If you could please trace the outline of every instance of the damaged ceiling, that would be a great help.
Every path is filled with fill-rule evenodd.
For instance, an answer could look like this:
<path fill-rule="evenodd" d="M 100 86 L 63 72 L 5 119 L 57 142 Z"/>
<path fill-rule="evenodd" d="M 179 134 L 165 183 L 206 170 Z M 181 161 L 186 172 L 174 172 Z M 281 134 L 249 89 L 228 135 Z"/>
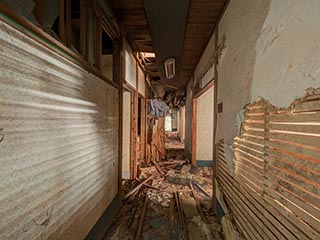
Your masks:
<path fill-rule="evenodd" d="M 155 57 L 149 57 L 145 63 L 145 69 L 151 79 L 152 84 L 162 96 L 172 93 L 179 96 L 183 97 L 185 88 L 211 36 L 215 26 L 227 0 L 161 0 L 110 0 L 111 6 L 118 17 L 121 28 L 130 42 L 135 52 L 144 52 L 155 53 Z M 170 79 L 165 78 L 164 61 L 169 58 L 175 58 L 176 74 L 174 78 Z M 175 99 L 171 95 L 170 99 Z"/>

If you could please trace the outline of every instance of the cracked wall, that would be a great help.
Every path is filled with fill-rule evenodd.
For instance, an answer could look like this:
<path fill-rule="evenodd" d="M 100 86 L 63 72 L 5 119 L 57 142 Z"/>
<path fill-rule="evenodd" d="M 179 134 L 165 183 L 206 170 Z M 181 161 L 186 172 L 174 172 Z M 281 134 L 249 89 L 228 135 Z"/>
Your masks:
<path fill-rule="evenodd" d="M 223 112 L 218 114 L 218 124 L 216 141 L 223 138 L 226 144 L 231 145 L 238 132 L 240 122 L 236 123 L 237 117 L 245 105 L 261 96 L 276 106 L 285 107 L 297 97 L 302 95 L 308 87 L 320 87 L 320 37 L 319 18 L 320 5 L 319 1 L 286 0 L 282 1 L 272 0 L 260 0 L 256 1 L 240 0 L 231 0 L 219 24 L 219 45 L 226 35 L 226 48 L 220 58 L 218 69 L 218 103 L 223 102 Z"/>

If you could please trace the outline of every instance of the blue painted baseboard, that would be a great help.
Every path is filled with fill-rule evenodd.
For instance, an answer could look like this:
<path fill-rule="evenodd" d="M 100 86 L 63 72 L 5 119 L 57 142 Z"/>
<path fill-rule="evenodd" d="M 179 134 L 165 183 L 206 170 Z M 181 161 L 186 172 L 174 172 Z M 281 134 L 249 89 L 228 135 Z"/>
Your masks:
<path fill-rule="evenodd" d="M 209 166 L 213 166 L 213 160 L 196 160 L 196 165 L 199 167 Z"/>

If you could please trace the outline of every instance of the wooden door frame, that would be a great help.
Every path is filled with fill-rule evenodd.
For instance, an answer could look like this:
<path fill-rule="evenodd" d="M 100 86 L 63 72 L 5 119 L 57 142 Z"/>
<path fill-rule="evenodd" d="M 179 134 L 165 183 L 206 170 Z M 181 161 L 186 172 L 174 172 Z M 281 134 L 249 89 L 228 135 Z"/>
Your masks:
<path fill-rule="evenodd" d="M 214 94 L 215 96 L 215 88 L 216 88 L 214 79 L 212 80 L 196 94 L 193 96 L 192 109 L 192 165 L 195 166 L 196 166 L 196 155 L 197 145 L 196 147 L 197 139 L 197 102 L 198 98 L 208 91 L 212 86 L 213 88 Z M 215 99 L 213 102 L 213 106 L 215 106 Z M 215 140 L 213 138 L 213 143 L 214 145 Z M 215 116 L 213 116 L 214 122 L 215 120 Z M 213 136 L 215 139 L 215 135 L 213 132 Z M 214 129 L 216 128 L 213 126 L 213 130 Z M 214 158 L 214 154 L 212 157 Z M 214 124 L 212 124 L 215 125 L 215 121 Z M 212 147 L 215 148 L 215 146 Z"/>

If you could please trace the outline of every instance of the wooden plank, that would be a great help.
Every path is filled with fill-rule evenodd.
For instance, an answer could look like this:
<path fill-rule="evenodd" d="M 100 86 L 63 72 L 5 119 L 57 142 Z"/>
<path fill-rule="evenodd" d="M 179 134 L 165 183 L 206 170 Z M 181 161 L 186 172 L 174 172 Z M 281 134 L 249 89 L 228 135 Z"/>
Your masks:
<path fill-rule="evenodd" d="M 71 0 L 65 0 L 66 2 L 66 8 L 65 10 L 66 20 L 65 24 L 66 28 L 65 27 L 66 33 L 66 43 L 69 48 L 71 48 L 72 38 L 72 34 L 71 23 L 72 25 L 71 18 Z"/>
<path fill-rule="evenodd" d="M 263 168 L 265 160 L 264 162 L 264 160 L 261 156 L 257 156 L 254 154 L 247 152 L 246 148 L 245 150 L 244 150 L 239 147 L 235 148 L 234 151 L 236 156 L 236 158 L 239 153 L 241 157 L 242 156 L 245 156 L 246 159 L 248 159 L 253 162 L 257 165 L 262 167 Z"/>
<path fill-rule="evenodd" d="M 239 188 L 239 184 L 238 187 L 233 181 L 233 180 L 225 176 L 229 176 L 225 172 L 221 172 L 222 174 L 222 179 L 220 180 L 224 181 L 224 185 L 228 184 L 235 187 L 237 187 L 232 190 L 235 192 L 243 194 L 245 203 L 251 204 L 253 204 L 248 206 L 250 206 L 257 209 L 256 216 L 263 217 L 267 217 L 263 221 L 266 226 L 276 235 L 278 239 L 284 239 L 283 235 L 287 237 L 287 239 L 304 239 L 302 238 L 298 238 L 293 235 L 292 234 L 287 228 L 282 225 L 284 222 L 280 219 L 279 223 L 277 218 L 275 218 L 273 214 L 276 212 L 272 211 L 274 213 L 272 214 L 267 211 L 268 207 L 267 208 L 262 198 L 255 196 L 250 189 L 246 190 Z M 289 229 L 293 229 L 294 227 L 290 225 L 289 224 Z M 274 215 L 277 216 L 277 214 Z"/>
<path fill-rule="evenodd" d="M 40 26 L 43 30 L 43 1 L 41 0 L 36 0 L 36 4 L 35 11 L 36 18 L 39 23 Z"/>
<path fill-rule="evenodd" d="M 245 176 L 243 177 L 250 179 L 247 181 L 251 182 L 256 185 L 260 188 L 264 187 L 263 186 L 264 173 L 263 175 L 259 174 L 255 174 L 250 168 L 248 168 L 244 165 L 236 165 L 236 171 L 235 169 L 236 175 L 236 176 L 240 175 Z"/>
<path fill-rule="evenodd" d="M 289 123 L 291 122 L 308 124 L 309 123 L 319 123 L 320 116 L 320 112 L 309 111 L 309 112 L 300 113 L 296 113 L 286 112 L 279 114 L 275 114 L 269 113 L 267 117 L 268 121 L 268 122 L 272 123 L 279 122 L 284 122 Z"/>
<path fill-rule="evenodd" d="M 272 191 L 273 193 L 278 195 L 281 200 L 281 203 L 285 205 L 288 209 L 290 209 L 298 216 L 299 216 L 311 225 L 315 226 L 320 226 L 320 214 L 319 207 L 316 207 L 312 205 L 309 201 L 301 198 L 295 194 L 290 191 L 287 187 L 283 186 L 275 181 L 270 180 L 267 184 L 268 188 L 267 192 Z M 317 229 L 320 233 L 320 231 L 319 227 L 315 227 L 315 229 Z"/>
<path fill-rule="evenodd" d="M 309 123 L 308 125 L 303 123 L 298 123 L 294 124 L 293 122 L 288 122 L 290 123 L 268 123 L 266 127 L 267 128 L 271 131 L 275 132 L 277 131 L 286 132 L 290 132 L 290 134 L 297 135 L 301 135 L 303 136 L 308 134 L 311 136 L 315 136 L 320 137 L 320 127 L 319 122 L 311 123 L 313 124 Z"/>
<path fill-rule="evenodd" d="M 274 139 L 283 140 L 285 141 L 297 143 L 308 146 L 312 146 L 316 148 L 319 148 L 319 137 L 315 136 L 297 135 L 292 134 L 283 132 L 267 132 L 266 135 L 267 138 Z"/>
<path fill-rule="evenodd" d="M 280 140 L 270 139 L 271 140 L 267 141 L 265 145 L 272 150 L 276 150 L 277 149 L 282 150 L 291 154 L 292 155 L 300 156 L 305 159 L 310 159 L 316 162 L 320 163 L 320 149 L 315 148 L 306 146 L 305 145 L 297 144 Z M 319 139 L 319 144 L 320 142 L 320 137 Z"/>
<path fill-rule="evenodd" d="M 300 176 L 290 172 L 285 169 L 281 169 L 281 168 L 274 165 L 268 164 L 267 167 L 268 173 L 270 173 L 274 176 L 277 176 L 291 183 L 297 187 L 300 187 L 304 189 L 304 190 L 314 194 L 320 196 L 320 191 L 319 184 L 313 183 L 315 182 L 308 180 L 310 179 L 304 179 L 304 178 Z"/>
<path fill-rule="evenodd" d="M 307 168 L 312 169 L 315 171 L 320 171 L 320 169 L 319 162 L 315 159 L 309 158 L 302 158 L 304 157 L 303 155 L 299 155 L 279 149 L 272 148 L 274 149 L 267 149 L 267 152 L 270 157 L 277 159 L 283 159 L 294 164 L 301 164 L 305 166 Z"/>
<path fill-rule="evenodd" d="M 309 227 L 308 225 L 304 223 L 300 220 L 296 218 L 297 217 L 290 212 L 288 212 L 282 205 L 276 204 L 278 203 L 274 201 L 274 198 L 267 195 L 264 195 L 264 199 L 282 215 L 277 215 L 277 218 L 282 219 L 283 223 L 287 223 L 288 225 L 293 224 L 290 226 L 294 226 L 296 228 L 291 228 L 290 230 L 300 239 L 319 239 L 320 235 Z"/>
<path fill-rule="evenodd" d="M 266 183 L 267 187 L 270 181 L 271 182 L 272 182 L 279 186 L 279 189 L 282 188 L 288 189 L 286 190 L 289 191 L 291 195 L 295 196 L 296 200 L 301 199 L 301 201 L 304 201 L 309 203 L 319 209 L 319 204 L 320 204 L 319 200 L 319 196 L 305 190 L 303 187 L 297 186 L 293 184 L 288 180 L 271 172 L 270 171 L 270 175 L 268 171 L 268 180 Z"/>
<path fill-rule="evenodd" d="M 264 168 L 262 164 L 257 164 L 251 160 L 245 157 L 245 155 L 241 154 L 237 154 L 236 159 L 236 165 L 238 164 L 247 166 L 252 171 L 253 171 L 257 174 L 263 175 L 264 173 Z"/>
<path fill-rule="evenodd" d="M 244 145 L 246 144 L 239 144 L 238 142 L 234 142 L 234 144 L 235 148 L 240 149 L 243 151 L 244 151 L 250 154 L 262 159 L 263 155 L 264 157 L 264 151 L 263 153 L 264 148 L 260 148 L 260 150 L 257 150 L 256 147 L 252 147 L 248 146 L 248 144 Z"/>
<path fill-rule="evenodd" d="M 86 31 L 86 20 L 87 14 L 86 16 L 87 1 L 85 0 L 80 0 L 80 40 L 80 54 L 83 56 L 85 56 L 85 41 L 86 35 L 85 37 Z"/>
<path fill-rule="evenodd" d="M 242 195 L 242 191 L 238 189 L 235 189 L 233 184 L 231 183 L 224 182 L 224 186 L 226 187 L 224 193 L 228 198 L 229 201 L 226 203 L 233 205 L 233 209 L 239 208 L 237 212 L 238 212 L 238 215 L 242 215 L 243 217 L 243 221 L 244 223 L 249 222 L 249 224 L 253 225 L 256 227 L 260 227 L 259 229 L 255 229 L 254 231 L 258 231 L 260 235 L 264 237 L 263 239 L 274 239 L 274 235 L 273 234 L 266 226 L 264 217 L 251 203 L 251 202 Z M 241 214 L 239 212 L 243 211 Z"/>
<path fill-rule="evenodd" d="M 66 41 L 65 28 L 65 17 L 64 19 L 65 11 L 65 3 L 64 5 L 65 0 L 60 0 L 60 4 L 59 7 L 60 5 L 59 21 L 59 38 L 64 42 Z"/>
<path fill-rule="evenodd" d="M 303 178 L 310 180 L 317 184 L 320 184 L 320 171 L 316 171 L 312 169 L 306 168 L 305 165 L 301 164 L 301 165 L 288 161 L 285 160 L 285 159 L 270 157 L 272 156 L 268 156 L 267 158 L 269 163 L 278 167 L 284 169 L 302 177 Z"/>

